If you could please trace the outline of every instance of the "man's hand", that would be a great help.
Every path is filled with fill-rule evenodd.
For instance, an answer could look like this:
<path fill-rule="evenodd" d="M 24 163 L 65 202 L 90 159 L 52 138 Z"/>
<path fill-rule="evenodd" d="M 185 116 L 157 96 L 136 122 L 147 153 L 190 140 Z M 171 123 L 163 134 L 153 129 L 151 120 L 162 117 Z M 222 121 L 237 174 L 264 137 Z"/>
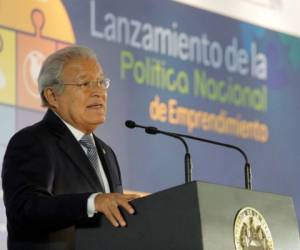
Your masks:
<path fill-rule="evenodd" d="M 135 212 L 133 208 L 128 202 L 132 200 L 140 197 L 139 195 L 133 194 L 108 193 L 106 194 L 98 194 L 95 199 L 95 207 L 96 211 L 97 211 L 104 214 L 107 219 L 111 222 L 113 226 L 118 227 L 119 225 L 125 228 L 126 224 L 126 223 L 118 208 L 120 206 L 124 208 L 129 214 L 133 214 Z"/>

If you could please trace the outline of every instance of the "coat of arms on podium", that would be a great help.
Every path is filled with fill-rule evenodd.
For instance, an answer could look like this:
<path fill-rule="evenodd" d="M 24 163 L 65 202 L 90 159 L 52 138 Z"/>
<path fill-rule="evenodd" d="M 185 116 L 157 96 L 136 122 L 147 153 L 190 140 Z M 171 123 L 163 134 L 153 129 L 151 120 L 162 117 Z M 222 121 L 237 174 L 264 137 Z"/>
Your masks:
<path fill-rule="evenodd" d="M 274 250 L 274 245 L 271 233 L 269 228 L 264 217 L 255 209 L 250 207 L 246 207 L 238 211 L 235 219 L 234 228 L 234 238 L 236 250 Z"/>

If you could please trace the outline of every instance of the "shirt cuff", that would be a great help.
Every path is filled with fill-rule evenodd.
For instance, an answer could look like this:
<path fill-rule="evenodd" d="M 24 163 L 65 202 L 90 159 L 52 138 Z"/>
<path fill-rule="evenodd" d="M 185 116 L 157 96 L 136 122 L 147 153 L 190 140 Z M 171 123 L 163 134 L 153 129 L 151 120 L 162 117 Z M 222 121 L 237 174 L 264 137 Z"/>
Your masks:
<path fill-rule="evenodd" d="M 87 214 L 89 218 L 93 217 L 97 212 L 95 208 L 95 197 L 99 194 L 101 194 L 101 192 L 97 193 L 94 193 L 89 196 L 87 203 Z"/>

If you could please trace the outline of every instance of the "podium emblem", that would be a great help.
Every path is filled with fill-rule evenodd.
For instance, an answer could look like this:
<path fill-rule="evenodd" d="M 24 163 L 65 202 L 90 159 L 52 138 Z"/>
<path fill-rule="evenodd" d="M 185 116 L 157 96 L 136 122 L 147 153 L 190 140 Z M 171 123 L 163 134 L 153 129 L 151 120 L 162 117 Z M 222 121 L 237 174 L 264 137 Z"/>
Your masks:
<path fill-rule="evenodd" d="M 266 221 L 262 215 L 255 209 L 250 207 L 245 207 L 238 212 L 235 219 L 234 226 L 234 236 L 235 246 L 236 250 L 274 250 L 274 245 L 271 233 Z"/>

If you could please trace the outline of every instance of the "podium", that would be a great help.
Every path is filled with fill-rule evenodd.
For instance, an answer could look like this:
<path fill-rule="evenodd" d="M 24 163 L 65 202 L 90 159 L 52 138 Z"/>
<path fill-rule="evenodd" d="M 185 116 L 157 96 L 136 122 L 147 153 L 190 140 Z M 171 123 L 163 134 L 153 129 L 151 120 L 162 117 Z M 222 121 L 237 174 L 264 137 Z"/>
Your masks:
<path fill-rule="evenodd" d="M 122 228 L 114 228 L 103 216 L 99 216 L 97 225 L 91 228 L 76 229 L 76 250 L 187 250 L 236 250 L 296 250 L 300 249 L 300 243 L 297 222 L 292 199 L 288 197 L 269 193 L 265 193 L 201 182 L 193 182 L 165 190 L 131 202 L 136 210 L 136 214 L 132 215 L 122 212 L 129 226 Z M 259 226 L 257 222 L 265 222 Z M 271 236 L 272 242 L 268 240 Z M 236 249 L 235 244 L 238 244 Z"/>

